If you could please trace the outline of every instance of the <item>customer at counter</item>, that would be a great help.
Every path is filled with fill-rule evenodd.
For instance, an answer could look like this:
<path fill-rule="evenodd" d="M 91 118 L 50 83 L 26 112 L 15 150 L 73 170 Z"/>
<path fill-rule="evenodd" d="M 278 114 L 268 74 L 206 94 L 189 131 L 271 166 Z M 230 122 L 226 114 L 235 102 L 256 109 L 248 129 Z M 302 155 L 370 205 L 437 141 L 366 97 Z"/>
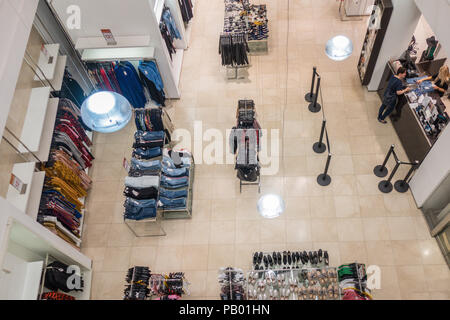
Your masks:
<path fill-rule="evenodd" d="M 441 98 L 446 93 L 448 89 L 448 85 L 450 81 L 449 67 L 447 65 L 443 65 L 439 70 L 439 73 L 433 77 L 431 76 L 417 80 L 418 85 L 419 84 L 423 82 L 423 81 L 432 80 L 433 84 L 433 87 L 435 90 L 439 95 Z"/>
<path fill-rule="evenodd" d="M 394 110 L 398 101 L 398 96 L 399 96 L 412 90 L 410 87 L 405 87 L 402 80 L 404 80 L 407 73 L 405 67 L 401 67 L 397 70 L 397 74 L 392 76 L 389 81 L 386 90 L 385 90 L 382 104 L 379 110 L 378 121 L 385 124 L 388 122 L 384 119 L 391 114 Z"/>

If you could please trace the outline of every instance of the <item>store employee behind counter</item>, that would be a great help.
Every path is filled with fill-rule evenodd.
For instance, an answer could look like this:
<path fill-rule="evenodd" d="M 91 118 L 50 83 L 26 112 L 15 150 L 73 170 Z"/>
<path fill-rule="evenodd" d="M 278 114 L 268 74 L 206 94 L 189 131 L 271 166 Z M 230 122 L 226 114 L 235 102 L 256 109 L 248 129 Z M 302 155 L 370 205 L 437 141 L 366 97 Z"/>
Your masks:
<path fill-rule="evenodd" d="M 382 104 L 379 110 L 378 121 L 382 123 L 387 123 L 385 119 L 388 116 L 393 112 L 398 102 L 398 96 L 410 91 L 412 89 L 409 87 L 406 88 L 403 84 L 402 80 L 406 78 L 406 70 L 404 67 L 400 67 L 397 71 L 397 74 L 392 76 L 389 81 L 386 89 L 384 93 Z"/>

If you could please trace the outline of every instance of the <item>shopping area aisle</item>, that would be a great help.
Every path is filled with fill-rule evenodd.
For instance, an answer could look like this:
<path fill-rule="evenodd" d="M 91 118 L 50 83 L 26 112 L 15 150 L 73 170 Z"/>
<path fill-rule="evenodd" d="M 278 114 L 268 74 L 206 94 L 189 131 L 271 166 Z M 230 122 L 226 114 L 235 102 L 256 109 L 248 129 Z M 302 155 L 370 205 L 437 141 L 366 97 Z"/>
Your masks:
<path fill-rule="evenodd" d="M 252 57 L 247 80 L 227 81 L 218 53 L 218 38 L 223 26 L 223 0 L 197 0 L 190 47 L 186 52 L 181 79 L 182 99 L 172 102 L 169 111 L 176 127 L 190 130 L 194 140 L 193 129 L 194 121 L 202 121 L 203 129 L 216 128 L 224 132 L 235 124 L 235 112 L 238 99 L 254 99 L 263 129 L 282 129 L 284 116 L 284 157 L 280 157 L 280 168 L 276 176 L 262 176 L 262 193 L 278 193 L 286 200 L 286 213 L 273 220 L 262 219 L 257 213 L 256 204 L 259 195 L 255 187 L 247 187 L 239 194 L 239 183 L 232 165 L 196 165 L 193 217 L 190 221 L 165 221 L 164 226 L 168 236 L 156 238 L 136 238 L 122 221 L 123 205 L 123 181 L 126 174 L 122 167 L 122 159 L 131 155 L 131 143 L 135 128 L 133 123 L 118 133 L 95 136 L 94 152 L 97 159 L 92 171 L 94 181 L 87 208 L 87 218 L 82 251 L 94 260 L 92 299 L 122 299 L 126 269 L 136 265 L 149 266 L 153 273 L 183 271 L 191 284 L 191 299 L 216 299 L 220 296 L 216 273 L 220 267 L 233 266 L 249 271 L 253 251 L 311 250 L 324 249 L 330 253 L 330 265 L 356 261 L 381 266 L 381 289 L 374 292 L 374 299 L 449 299 L 450 281 L 449 271 L 434 239 L 430 237 L 426 224 L 410 193 L 381 195 L 377 187 L 379 180 L 372 173 L 373 167 L 381 162 L 390 145 L 395 143 L 401 157 L 406 157 L 390 124 L 382 125 L 375 120 L 380 102 L 378 96 L 361 87 L 356 68 L 367 21 L 341 22 L 338 13 L 338 3 L 334 0 L 291 1 L 288 11 L 288 0 L 260 0 L 268 6 L 270 38 L 268 55 Z M 331 165 L 332 184 L 325 188 L 319 187 L 315 180 L 325 163 L 325 155 L 315 155 L 311 147 L 320 133 L 321 115 L 309 112 L 303 96 L 309 90 L 312 68 L 316 64 L 323 80 L 323 96 L 334 160 Z M 324 55 L 324 43 L 335 34 L 343 34 L 352 38 L 355 48 L 352 57 L 343 62 L 333 62 Z"/>

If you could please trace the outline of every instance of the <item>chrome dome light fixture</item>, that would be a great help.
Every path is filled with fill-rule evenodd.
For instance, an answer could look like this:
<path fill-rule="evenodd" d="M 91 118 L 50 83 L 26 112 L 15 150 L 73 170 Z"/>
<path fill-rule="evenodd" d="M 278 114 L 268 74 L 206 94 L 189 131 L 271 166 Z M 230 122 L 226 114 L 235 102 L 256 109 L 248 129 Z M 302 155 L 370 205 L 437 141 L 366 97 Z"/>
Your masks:
<path fill-rule="evenodd" d="M 346 59 L 352 55 L 353 49 L 353 44 L 351 40 L 347 37 L 343 35 L 339 35 L 330 39 L 326 44 L 325 52 L 328 57 L 333 60 L 337 61 L 341 61 Z"/>
<path fill-rule="evenodd" d="M 81 117 L 86 126 L 95 131 L 103 133 L 110 133 L 118 131 L 125 127 L 131 119 L 132 115 L 132 109 L 128 100 L 118 93 L 106 91 L 101 91 L 89 96 L 82 105 L 81 110 Z"/>
<path fill-rule="evenodd" d="M 258 211 L 262 217 L 270 219 L 276 218 L 280 216 L 284 212 L 285 208 L 285 203 L 283 199 L 279 195 L 273 194 L 262 195 L 257 204 Z"/>

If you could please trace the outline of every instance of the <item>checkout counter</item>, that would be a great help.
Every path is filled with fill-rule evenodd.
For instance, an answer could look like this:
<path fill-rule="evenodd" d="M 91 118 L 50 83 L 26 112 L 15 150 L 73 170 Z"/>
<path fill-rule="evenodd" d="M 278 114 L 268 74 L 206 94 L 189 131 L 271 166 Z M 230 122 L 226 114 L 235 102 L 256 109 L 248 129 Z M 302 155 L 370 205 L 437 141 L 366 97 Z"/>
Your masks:
<path fill-rule="evenodd" d="M 430 92 L 421 97 L 411 92 L 398 96 L 398 103 L 395 110 L 390 116 L 394 128 L 410 161 L 413 162 L 416 160 L 420 162 L 424 159 L 431 148 L 449 121 L 450 102 L 445 94 L 441 99 L 436 91 Z M 431 61 L 435 64 L 426 64 L 424 69 L 417 63 L 417 70 L 419 77 L 437 74 L 434 69 L 439 70 L 440 66 L 445 63 L 445 59 L 441 59 L 444 61 Z M 387 65 L 381 81 L 378 93 L 382 100 L 389 78 L 394 74 L 393 61 L 389 61 Z"/>

